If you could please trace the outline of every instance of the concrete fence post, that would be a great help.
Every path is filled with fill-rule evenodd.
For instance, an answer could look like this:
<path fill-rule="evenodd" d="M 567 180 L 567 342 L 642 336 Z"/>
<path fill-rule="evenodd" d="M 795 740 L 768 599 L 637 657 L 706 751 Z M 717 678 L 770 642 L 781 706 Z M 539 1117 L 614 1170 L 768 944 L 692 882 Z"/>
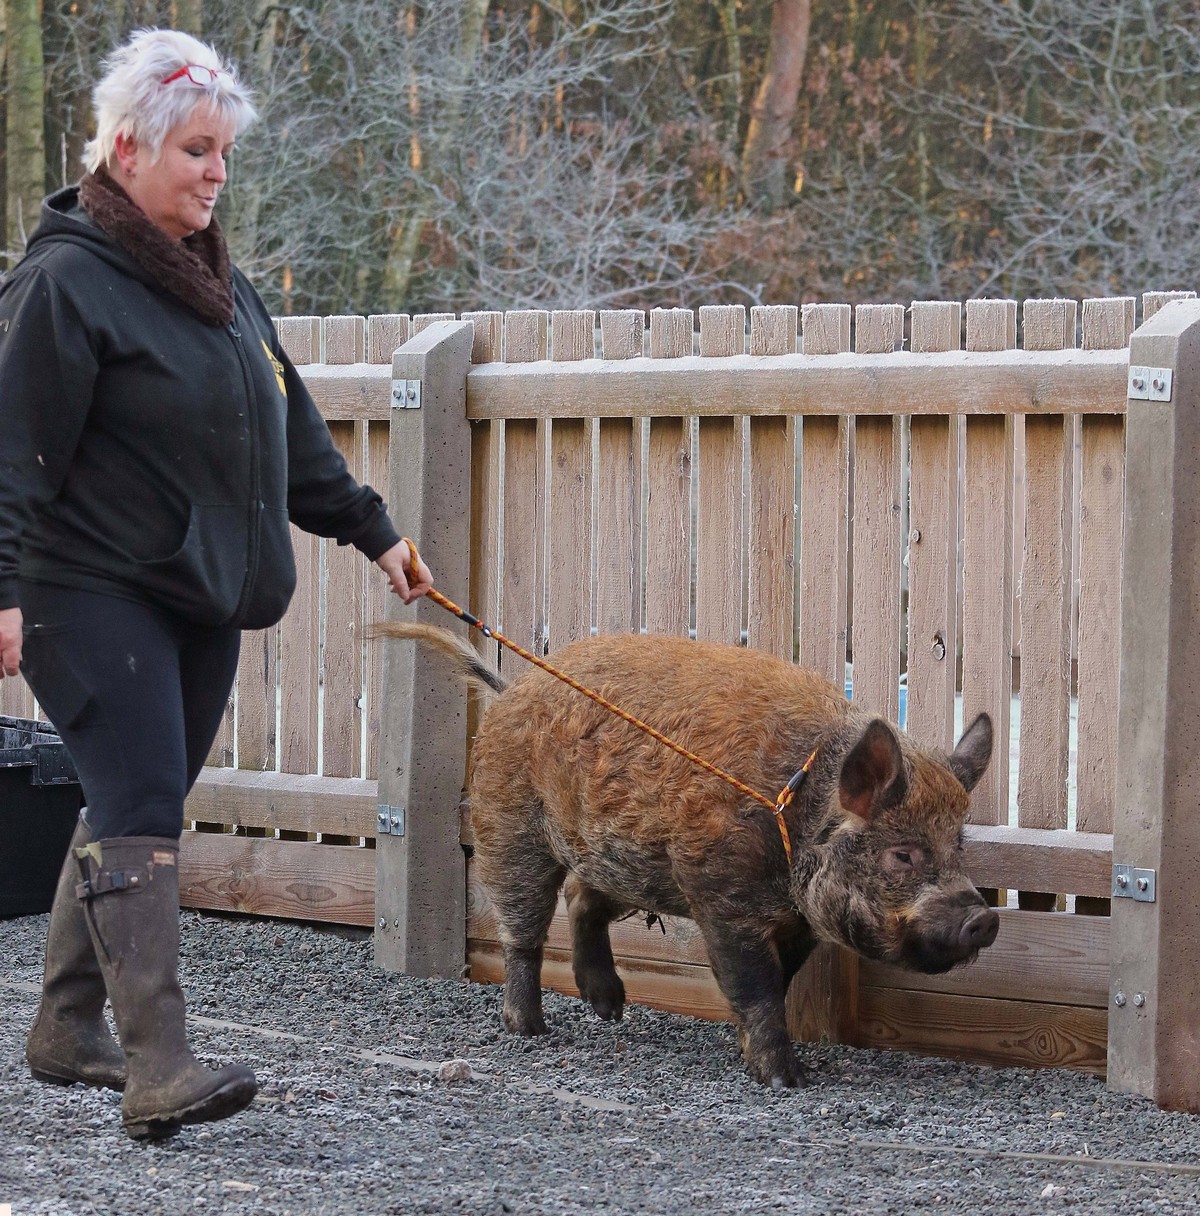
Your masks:
<path fill-rule="evenodd" d="M 1133 333 L 1130 345 L 1131 384 L 1127 421 L 1116 812 L 1113 841 L 1114 884 L 1111 914 L 1108 1075 L 1110 1088 L 1146 1095 L 1165 1108 L 1200 1112 L 1200 783 L 1200 451 L 1200 301 L 1169 303 Z"/>
<path fill-rule="evenodd" d="M 375 960 L 380 967 L 424 977 L 460 977 L 466 962 L 466 875 L 458 809 L 465 777 L 467 702 L 465 689 L 427 649 L 402 642 L 378 642 L 386 647 L 380 715 Z M 434 575 L 436 587 L 459 604 L 468 604 L 471 438 L 466 413 L 466 379 L 471 359 L 473 328 L 470 322 L 437 322 L 423 329 L 396 352 L 393 359 L 393 395 L 389 447 L 390 479 L 388 501 L 399 530 L 413 539 Z M 465 630 L 444 609 L 424 598 L 407 607 L 393 597 L 388 616 Z"/>

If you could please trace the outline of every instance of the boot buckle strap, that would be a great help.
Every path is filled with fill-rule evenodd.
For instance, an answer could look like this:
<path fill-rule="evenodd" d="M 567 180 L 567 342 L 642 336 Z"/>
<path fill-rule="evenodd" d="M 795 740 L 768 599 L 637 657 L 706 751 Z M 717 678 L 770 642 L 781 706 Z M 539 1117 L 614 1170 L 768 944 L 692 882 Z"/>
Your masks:
<path fill-rule="evenodd" d="M 81 899 L 94 897 L 111 892 L 138 888 L 143 885 L 140 871 L 114 869 L 101 871 L 93 877 L 87 879 L 76 886 L 76 896 Z"/>

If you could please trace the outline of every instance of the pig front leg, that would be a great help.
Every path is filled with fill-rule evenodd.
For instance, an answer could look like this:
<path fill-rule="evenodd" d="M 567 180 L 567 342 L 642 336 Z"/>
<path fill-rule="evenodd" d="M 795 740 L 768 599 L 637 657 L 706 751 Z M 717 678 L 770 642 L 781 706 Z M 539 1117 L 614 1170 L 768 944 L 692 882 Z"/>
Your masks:
<path fill-rule="evenodd" d="M 697 918 L 718 984 L 735 1012 L 739 1023 L 739 1040 L 748 1069 L 758 1081 L 775 1089 L 798 1087 L 806 1083 L 805 1071 L 797 1058 L 787 1030 L 784 1003 L 786 985 L 779 953 L 773 943 L 762 936 L 761 931 Z"/>
<path fill-rule="evenodd" d="M 565 891 L 572 934 L 574 976 L 582 998 L 589 1003 L 601 1019 L 621 1021 L 625 1000 L 624 986 L 615 969 L 609 933 L 609 924 L 629 909 L 572 875 L 568 878 Z"/>

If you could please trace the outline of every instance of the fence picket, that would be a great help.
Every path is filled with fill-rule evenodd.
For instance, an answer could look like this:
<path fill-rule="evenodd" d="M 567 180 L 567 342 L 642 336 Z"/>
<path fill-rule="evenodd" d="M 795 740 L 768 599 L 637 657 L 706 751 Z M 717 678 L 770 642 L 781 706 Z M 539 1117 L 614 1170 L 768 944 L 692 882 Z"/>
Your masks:
<path fill-rule="evenodd" d="M 546 426 L 543 420 L 514 419 L 506 422 L 504 434 L 504 458 L 502 632 L 540 656 L 544 647 L 545 549 L 547 462 Z M 506 312 L 504 326 L 505 361 L 512 363 L 546 359 L 548 346 L 548 314 L 538 309 Z M 528 668 L 526 661 L 506 651 L 500 658 L 507 675 L 513 676 Z"/>
<path fill-rule="evenodd" d="M 1122 578 L 1121 557 L 1124 486 L 1125 420 L 1120 415 L 1099 415 L 1082 420 L 1082 456 L 1079 521 L 1080 577 L 1078 600 L 1078 695 L 1076 788 L 1077 830 L 1111 833 L 1114 823 L 1119 685 L 1120 615 Z M 1135 297 L 1084 300 L 1082 333 L 1084 349 L 1118 349 L 1128 346 L 1134 326 Z"/>
<path fill-rule="evenodd" d="M 280 624 L 279 663 L 280 696 L 279 765 L 282 772 L 308 774 L 317 772 L 320 568 L 319 539 L 294 527 L 290 528 L 297 569 L 297 588 L 287 613 Z M 279 326 L 281 344 L 293 363 L 300 366 L 321 361 L 321 321 L 315 317 L 281 318 Z"/>
<path fill-rule="evenodd" d="M 802 419 L 799 537 L 800 545 L 799 662 L 829 676 L 840 687 L 844 685 L 847 648 L 848 542 L 850 420 L 843 416 Z M 838 1042 L 854 1041 L 858 1034 L 859 1012 L 858 958 L 850 952 L 827 942 L 818 946 L 790 988 L 786 1005 L 789 1032 L 797 1039 Z M 805 355 L 839 354 L 850 350 L 850 305 L 811 305 L 802 307 L 802 350 Z"/>
<path fill-rule="evenodd" d="M 1027 414 L 1025 422 L 1025 530 L 1021 585 L 1021 677 L 1020 760 L 1018 787 L 1018 822 L 1022 827 L 1066 828 L 1070 670 L 1070 514 L 1073 442 L 1070 422 L 1061 412 Z M 1024 347 L 1028 350 L 1053 350 L 1075 345 L 1075 300 L 1026 300 L 1023 319 Z M 1046 910 L 1053 906 L 1053 894 L 1020 892 L 1021 907 Z"/>
<path fill-rule="evenodd" d="M 384 646 L 377 642 L 367 644 L 364 663 L 363 720 L 366 742 L 363 777 L 374 780 L 378 772 L 378 745 L 384 652 Z M 365 358 L 368 363 L 391 366 L 394 351 L 407 341 L 411 333 L 411 318 L 406 314 L 377 314 L 367 317 Z M 386 496 L 388 481 L 389 422 L 375 420 L 368 423 L 366 434 L 364 477 L 377 491 Z M 390 591 L 389 584 L 376 572 L 369 571 L 365 593 L 365 613 L 368 622 L 383 620 L 386 615 Z M 406 529 L 406 521 L 397 518 L 394 523 L 403 535 Z"/>
<path fill-rule="evenodd" d="M 640 622 L 642 473 L 643 422 L 630 418 L 604 418 L 599 421 L 596 508 L 596 627 L 600 633 L 636 631 Z M 645 318 L 641 310 L 606 310 L 599 313 L 603 359 L 621 359 L 643 356 Z"/>
<path fill-rule="evenodd" d="M 749 423 L 749 468 L 747 566 L 747 645 L 792 661 L 795 647 L 794 618 L 796 558 L 797 425 L 794 416 L 751 419 Z M 798 308 L 785 306 L 751 308 L 750 354 L 755 355 L 785 355 L 796 351 Z"/>
<path fill-rule="evenodd" d="M 1182 291 L 1151 291 L 1143 293 L 1143 323 L 1151 319 L 1163 306 L 1174 301 L 1196 298 L 1196 293 L 1193 289 Z"/>
<path fill-rule="evenodd" d="M 994 739 L 992 763 L 972 794 L 971 821 L 980 824 L 1008 823 L 1009 791 L 1008 743 L 1010 731 L 1012 683 L 1013 539 L 1013 428 L 1011 415 L 968 416 L 965 425 L 965 483 L 963 492 L 962 705 L 964 726 L 969 724 L 981 710 L 992 716 Z M 972 301 L 967 313 L 967 350 L 1008 350 L 1015 341 L 1016 301 Z"/>
<path fill-rule="evenodd" d="M 501 487 L 505 422 L 501 420 L 484 420 L 471 424 L 470 610 L 490 625 L 500 621 L 501 572 L 503 555 Z M 503 353 L 504 313 L 497 311 L 463 313 L 461 319 L 473 323 L 472 361 L 476 365 L 499 361 Z M 471 629 L 471 639 L 486 661 L 495 667 L 500 667 L 499 644 Z M 468 693 L 468 738 L 474 738 L 485 704 L 479 693 L 472 689 Z"/>
<path fill-rule="evenodd" d="M 547 627 L 549 650 L 553 653 L 572 641 L 589 635 L 591 622 L 592 486 L 592 439 L 595 420 L 578 418 L 554 419 L 550 425 L 551 464 L 547 548 Z M 594 358 L 595 315 L 591 310 L 553 312 L 550 334 L 550 358 L 558 361 Z"/>
<path fill-rule="evenodd" d="M 902 476 L 901 417 L 856 417 L 854 424 L 854 447 L 852 615 L 853 698 L 864 707 L 893 721 L 898 718 L 901 632 L 901 532 Z M 903 333 L 903 307 L 899 305 L 861 305 L 856 312 L 856 350 L 862 353 L 892 353 L 896 348 L 897 336 Z"/>
<path fill-rule="evenodd" d="M 805 417 L 802 423 L 799 534 L 800 538 L 799 660 L 804 665 L 824 673 L 841 687 L 844 683 L 847 648 L 847 552 L 849 476 L 849 424 L 845 417 Z M 802 350 L 805 355 L 839 354 L 850 350 L 850 305 L 813 305 L 802 308 Z"/>
<path fill-rule="evenodd" d="M 686 419 L 672 417 L 650 418 L 647 481 L 645 589 L 647 631 L 686 635 L 690 624 L 690 554 L 691 428 Z M 676 358 L 692 354 L 693 313 L 686 309 L 654 309 L 650 315 L 650 354 L 652 358 Z"/>
<path fill-rule="evenodd" d="M 741 598 L 743 571 L 742 517 L 742 418 L 701 418 L 698 423 L 696 542 L 696 634 L 700 638 L 737 644 L 740 640 L 742 623 Z M 741 305 L 700 307 L 699 353 L 704 356 L 723 357 L 745 353 L 745 309 Z"/>
<path fill-rule="evenodd" d="M 35 713 L 35 701 L 31 690 L 22 676 L 18 675 L 0 680 L 0 715 L 24 718 L 33 718 Z"/>
<path fill-rule="evenodd" d="M 947 573 L 956 569 L 959 526 L 960 417 L 913 416 L 910 420 L 909 483 L 907 681 L 906 730 L 924 745 L 948 748 L 953 743 L 958 637 L 957 578 Z M 961 322 L 957 307 L 952 311 L 944 302 L 913 302 L 910 345 L 913 351 L 958 350 L 961 345 Z"/>
<path fill-rule="evenodd" d="M 340 546 L 332 539 L 322 540 L 325 595 L 321 622 L 322 774 L 343 777 L 360 776 L 362 736 L 363 674 L 363 631 L 368 573 L 365 560 L 352 546 Z M 323 345 L 326 365 L 344 365 L 366 361 L 366 325 L 364 317 L 326 317 L 323 322 Z M 366 478 L 366 422 L 330 422 L 330 432 L 350 471 L 360 482 Z M 372 567 L 371 576 L 380 574 Z"/>

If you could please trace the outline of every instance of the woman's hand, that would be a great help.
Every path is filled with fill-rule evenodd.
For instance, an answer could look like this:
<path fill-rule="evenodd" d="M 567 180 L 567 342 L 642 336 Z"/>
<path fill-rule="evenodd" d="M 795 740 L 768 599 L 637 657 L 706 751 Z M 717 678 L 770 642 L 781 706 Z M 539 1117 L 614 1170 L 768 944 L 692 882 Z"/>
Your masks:
<path fill-rule="evenodd" d="M 406 605 L 423 596 L 433 587 L 433 576 L 423 560 L 418 555 L 414 564 L 412 551 L 406 541 L 401 541 L 379 557 L 376 563 L 388 577 L 393 591 Z"/>
<path fill-rule="evenodd" d="M 22 626 L 23 620 L 21 608 L 15 607 L 0 611 L 0 678 L 18 675 L 22 654 Z"/>

